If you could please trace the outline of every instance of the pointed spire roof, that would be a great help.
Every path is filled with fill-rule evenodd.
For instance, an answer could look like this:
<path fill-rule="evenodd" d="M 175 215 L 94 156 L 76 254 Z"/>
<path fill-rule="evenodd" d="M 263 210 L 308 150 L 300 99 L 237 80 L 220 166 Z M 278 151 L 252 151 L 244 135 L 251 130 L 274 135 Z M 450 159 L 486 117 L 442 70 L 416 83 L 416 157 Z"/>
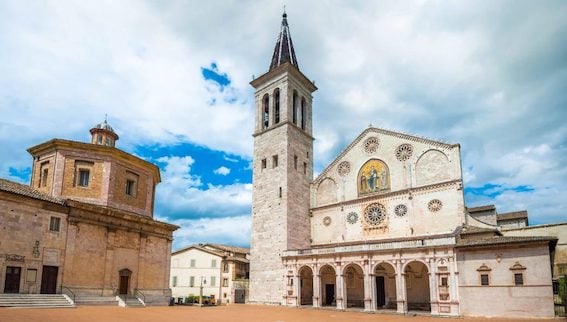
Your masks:
<path fill-rule="evenodd" d="M 299 70 L 299 66 L 296 57 L 287 20 L 287 15 L 284 10 L 282 22 L 281 30 L 277 39 L 269 70 L 271 70 L 287 62 L 293 65 Z"/>

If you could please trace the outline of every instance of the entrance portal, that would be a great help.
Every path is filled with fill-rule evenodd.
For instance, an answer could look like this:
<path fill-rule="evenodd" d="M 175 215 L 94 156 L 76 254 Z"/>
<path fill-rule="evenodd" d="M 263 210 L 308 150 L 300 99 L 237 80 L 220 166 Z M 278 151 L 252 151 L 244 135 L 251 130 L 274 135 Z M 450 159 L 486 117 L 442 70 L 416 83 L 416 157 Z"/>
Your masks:
<path fill-rule="evenodd" d="M 322 306 L 332 306 L 336 305 L 335 298 L 335 292 L 336 274 L 334 268 L 329 265 L 324 265 L 320 270 L 320 276 L 321 296 Z"/>
<path fill-rule="evenodd" d="M 313 305 L 313 275 L 312 271 L 310 267 L 305 266 L 300 269 L 300 305 Z"/>
<path fill-rule="evenodd" d="M 43 266 L 41 287 L 40 294 L 55 294 L 56 292 L 57 286 L 58 266 Z"/>
<path fill-rule="evenodd" d="M 21 272 L 21 267 L 14 267 L 8 266 L 6 269 L 5 284 L 4 289 L 4 293 L 19 293 L 20 282 Z"/>
<path fill-rule="evenodd" d="M 407 296 L 408 310 L 431 311 L 430 298 L 429 274 L 427 266 L 421 262 L 417 261 L 409 263 L 404 270 L 405 274 L 406 282 Z"/>
<path fill-rule="evenodd" d="M 123 269 L 119 271 L 120 278 L 119 283 L 119 294 L 122 295 L 127 295 L 129 292 L 129 287 L 130 277 L 132 273 L 129 269 Z"/>
<path fill-rule="evenodd" d="M 395 276 L 395 271 L 392 265 L 385 263 L 381 263 L 375 267 L 374 272 L 375 277 L 376 297 L 376 309 L 397 309 L 397 298 Z"/>

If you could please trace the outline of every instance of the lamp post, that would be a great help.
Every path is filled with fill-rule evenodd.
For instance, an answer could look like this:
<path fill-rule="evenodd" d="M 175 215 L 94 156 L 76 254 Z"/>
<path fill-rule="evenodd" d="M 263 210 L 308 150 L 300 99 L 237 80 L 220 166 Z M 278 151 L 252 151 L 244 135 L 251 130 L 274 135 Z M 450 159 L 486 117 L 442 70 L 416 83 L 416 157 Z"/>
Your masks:
<path fill-rule="evenodd" d="M 202 306 L 203 287 L 203 284 L 206 284 L 206 277 L 205 279 L 202 275 L 200 278 L 200 291 L 199 302 L 199 306 Z"/>

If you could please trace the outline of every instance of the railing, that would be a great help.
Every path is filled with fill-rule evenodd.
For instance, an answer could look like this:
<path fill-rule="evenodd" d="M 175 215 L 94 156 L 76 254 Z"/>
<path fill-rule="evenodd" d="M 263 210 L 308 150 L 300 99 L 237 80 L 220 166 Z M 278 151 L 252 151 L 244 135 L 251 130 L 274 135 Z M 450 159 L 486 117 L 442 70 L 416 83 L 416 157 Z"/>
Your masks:
<path fill-rule="evenodd" d="M 75 303 L 75 297 L 76 297 L 74 292 L 69 288 L 65 286 L 62 286 L 61 289 L 61 293 L 62 293 L 68 296 L 72 299 L 73 303 L 74 305 Z"/>
<path fill-rule="evenodd" d="M 142 301 L 145 306 L 146 301 L 145 296 L 139 289 L 135 289 L 134 296 L 138 298 L 141 298 Z"/>

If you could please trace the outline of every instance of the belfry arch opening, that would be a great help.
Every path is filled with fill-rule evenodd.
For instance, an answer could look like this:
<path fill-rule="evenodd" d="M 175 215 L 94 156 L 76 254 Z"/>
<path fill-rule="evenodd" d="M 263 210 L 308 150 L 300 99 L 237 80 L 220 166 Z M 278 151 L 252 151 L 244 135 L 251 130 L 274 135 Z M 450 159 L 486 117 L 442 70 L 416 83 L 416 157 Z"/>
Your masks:
<path fill-rule="evenodd" d="M 309 266 L 305 266 L 300 269 L 299 273 L 300 279 L 300 305 L 313 305 L 313 272 Z"/>
<path fill-rule="evenodd" d="M 397 309 L 397 296 L 396 289 L 395 272 L 394 268 L 391 264 L 387 263 L 380 263 L 375 267 L 374 271 L 375 301 L 375 306 L 377 310 L 384 309 Z"/>
<path fill-rule="evenodd" d="M 355 264 L 351 264 L 344 268 L 344 284 L 346 292 L 346 308 L 364 308 L 364 276 L 363 271 L 361 267 Z"/>
<path fill-rule="evenodd" d="M 322 306 L 335 306 L 336 304 L 335 296 L 336 292 L 336 272 L 334 268 L 329 265 L 326 265 L 321 268 L 320 273 L 321 290 L 320 291 L 321 297 L 320 301 Z"/>
<path fill-rule="evenodd" d="M 404 272 L 406 288 L 407 302 L 407 306 L 408 310 L 421 311 L 431 311 L 430 296 L 429 271 L 426 265 L 419 261 L 412 261 L 406 265 Z"/>

